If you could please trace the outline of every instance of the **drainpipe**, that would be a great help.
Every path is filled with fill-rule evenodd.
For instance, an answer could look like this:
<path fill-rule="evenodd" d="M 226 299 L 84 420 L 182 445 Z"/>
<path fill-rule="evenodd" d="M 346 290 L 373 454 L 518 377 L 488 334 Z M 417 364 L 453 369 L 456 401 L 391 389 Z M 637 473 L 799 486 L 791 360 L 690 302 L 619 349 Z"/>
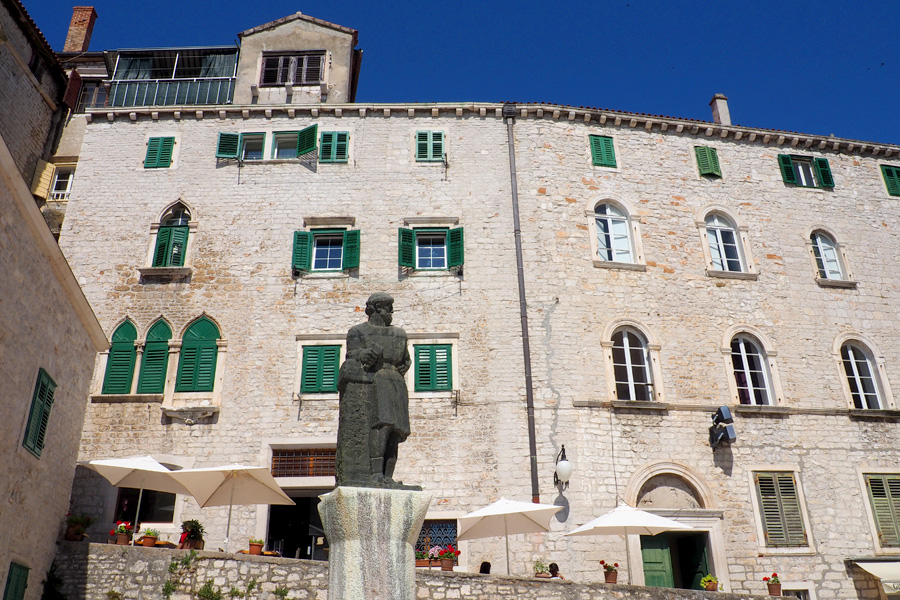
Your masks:
<path fill-rule="evenodd" d="M 537 464 L 533 388 L 528 321 L 524 279 L 524 271 L 518 199 L 513 126 L 515 121 L 516 107 L 515 103 L 508 103 L 503 106 L 502 112 L 507 128 L 512 207 L 513 212 L 519 303 L 523 348 L 526 395 L 526 400 L 532 491 L 532 502 L 540 503 Z"/>

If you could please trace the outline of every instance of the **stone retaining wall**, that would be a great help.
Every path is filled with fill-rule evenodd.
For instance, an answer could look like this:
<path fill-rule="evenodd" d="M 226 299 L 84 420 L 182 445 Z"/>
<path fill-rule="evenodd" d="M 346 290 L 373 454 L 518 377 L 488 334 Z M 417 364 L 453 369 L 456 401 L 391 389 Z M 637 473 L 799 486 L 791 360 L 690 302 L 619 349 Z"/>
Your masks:
<path fill-rule="evenodd" d="M 176 586 L 170 600 L 186 600 L 200 597 L 197 593 L 208 580 L 225 600 L 233 589 L 243 594 L 254 579 L 258 584 L 246 597 L 262 600 L 276 600 L 275 589 L 288 588 L 287 599 L 327 600 L 328 565 L 324 562 L 228 554 L 217 552 L 199 552 L 192 558 L 187 551 L 69 542 L 61 542 L 56 560 L 66 600 L 108 600 L 108 592 L 118 592 L 123 600 L 162 599 L 165 582 L 171 580 Z M 421 600 L 465 599 L 470 600 L 581 600 L 597 598 L 613 598 L 617 600 L 698 600 L 713 598 L 713 593 L 688 590 L 536 579 L 522 577 L 419 570 L 417 574 L 417 598 Z M 751 595 L 717 593 L 714 600 L 750 600 Z"/>

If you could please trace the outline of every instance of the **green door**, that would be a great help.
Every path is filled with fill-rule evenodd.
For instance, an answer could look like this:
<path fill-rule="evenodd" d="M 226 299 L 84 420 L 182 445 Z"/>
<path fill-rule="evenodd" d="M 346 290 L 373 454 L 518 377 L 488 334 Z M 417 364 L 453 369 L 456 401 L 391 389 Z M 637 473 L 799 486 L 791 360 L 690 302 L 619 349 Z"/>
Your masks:
<path fill-rule="evenodd" d="M 644 585 L 654 587 L 674 587 L 674 581 L 669 540 L 664 534 L 655 536 L 641 536 L 641 545 L 644 576 Z"/>

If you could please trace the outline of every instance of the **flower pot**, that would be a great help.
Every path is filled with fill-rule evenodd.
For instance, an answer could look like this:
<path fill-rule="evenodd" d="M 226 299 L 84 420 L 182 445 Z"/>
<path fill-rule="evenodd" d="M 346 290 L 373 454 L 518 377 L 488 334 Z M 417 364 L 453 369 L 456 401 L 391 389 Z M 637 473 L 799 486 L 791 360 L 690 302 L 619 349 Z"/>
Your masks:
<path fill-rule="evenodd" d="M 539 578 L 550 578 L 550 574 L 548 573 L 536 573 L 535 572 L 534 577 Z"/>
<path fill-rule="evenodd" d="M 454 560 L 447 558 L 441 558 L 440 561 L 441 571 L 453 571 L 454 567 Z"/>
<path fill-rule="evenodd" d="M 68 526 L 64 534 L 64 539 L 68 541 L 82 541 L 84 534 L 84 530 L 80 526 L 74 525 L 72 526 Z"/>
<path fill-rule="evenodd" d="M 768 590 L 768 594 L 774 596 L 782 596 L 782 583 L 767 583 Z"/>
<path fill-rule="evenodd" d="M 438 559 L 430 559 L 429 562 L 429 568 L 438 567 L 442 566 L 441 565 L 441 561 Z"/>
<path fill-rule="evenodd" d="M 131 535 L 127 533 L 116 533 L 116 537 L 115 537 L 117 545 L 128 545 L 131 539 Z"/>
<path fill-rule="evenodd" d="M 604 574 L 606 583 L 616 583 L 617 581 L 618 571 L 605 571 Z"/>
<path fill-rule="evenodd" d="M 144 547 L 155 547 L 158 538 L 156 537 L 144 535 L 141 542 Z"/>
<path fill-rule="evenodd" d="M 415 567 L 429 567 L 431 561 L 428 559 L 415 559 Z"/>
<path fill-rule="evenodd" d="M 705 589 L 708 591 L 717 591 L 718 589 L 718 582 L 709 582 L 705 585 Z"/>
<path fill-rule="evenodd" d="M 204 545 L 204 540 L 200 539 L 185 539 L 183 543 L 183 549 L 187 549 L 202 550 Z"/>
<path fill-rule="evenodd" d="M 249 543 L 249 555 L 262 555 L 263 544 L 257 543 Z"/>

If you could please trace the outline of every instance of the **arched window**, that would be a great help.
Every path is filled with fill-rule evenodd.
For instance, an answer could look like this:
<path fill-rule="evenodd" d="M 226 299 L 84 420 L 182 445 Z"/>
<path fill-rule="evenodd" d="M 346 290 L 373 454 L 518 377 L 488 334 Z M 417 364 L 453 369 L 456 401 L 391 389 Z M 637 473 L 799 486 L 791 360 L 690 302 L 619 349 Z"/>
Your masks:
<path fill-rule="evenodd" d="M 845 342 L 841 347 L 841 358 L 854 406 L 859 409 L 880 409 L 885 407 L 882 399 L 881 384 L 878 378 L 878 367 L 870 350 L 858 342 Z"/>
<path fill-rule="evenodd" d="M 741 404 L 750 405 L 768 405 L 773 404 L 773 390 L 768 365 L 768 361 L 760 343 L 754 338 L 746 334 L 739 334 L 731 340 L 731 351 L 732 365 L 738 398 Z"/>
<path fill-rule="evenodd" d="M 706 229 L 712 268 L 719 271 L 742 272 L 746 271 L 746 267 L 740 240 L 736 228 L 732 222 L 724 216 L 718 213 L 712 213 L 705 218 Z"/>
<path fill-rule="evenodd" d="M 189 231 L 189 222 L 191 218 L 189 211 L 182 203 L 176 203 L 163 217 L 158 231 L 153 254 L 152 267 L 182 267 L 185 263 L 185 256 Z"/>
<path fill-rule="evenodd" d="M 132 322 L 126 320 L 114 332 L 111 341 L 111 345 L 108 355 L 105 375 L 101 394 L 130 394 L 136 355 L 135 341 L 137 337 L 137 331 Z"/>
<path fill-rule="evenodd" d="M 159 320 L 148 331 L 146 343 L 142 358 L 137 390 L 138 394 L 160 394 L 164 392 L 165 382 L 168 363 L 169 347 L 169 340 L 172 335 L 171 329 L 164 320 Z"/>
<path fill-rule="evenodd" d="M 835 240 L 827 234 L 821 231 L 814 231 L 810 237 L 818 275 L 821 279 L 840 280 L 846 279 L 845 272 L 841 260 L 839 251 Z"/>
<path fill-rule="evenodd" d="M 215 324 L 207 318 L 203 317 L 191 325 L 186 331 L 183 338 L 176 383 L 176 392 L 199 392 L 212 391 L 214 386 L 217 355 L 217 341 L 220 335 L 219 331 Z"/>
<path fill-rule="evenodd" d="M 652 370 L 648 344 L 644 336 L 634 329 L 627 327 L 616 330 L 612 337 L 612 359 L 615 382 L 616 399 L 621 400 L 654 401 Z"/>
<path fill-rule="evenodd" d="M 622 209 L 612 204 L 603 203 L 594 207 L 597 241 L 597 255 L 602 261 L 629 263 L 633 262 L 634 251 L 631 236 L 631 227 L 628 216 Z"/>

